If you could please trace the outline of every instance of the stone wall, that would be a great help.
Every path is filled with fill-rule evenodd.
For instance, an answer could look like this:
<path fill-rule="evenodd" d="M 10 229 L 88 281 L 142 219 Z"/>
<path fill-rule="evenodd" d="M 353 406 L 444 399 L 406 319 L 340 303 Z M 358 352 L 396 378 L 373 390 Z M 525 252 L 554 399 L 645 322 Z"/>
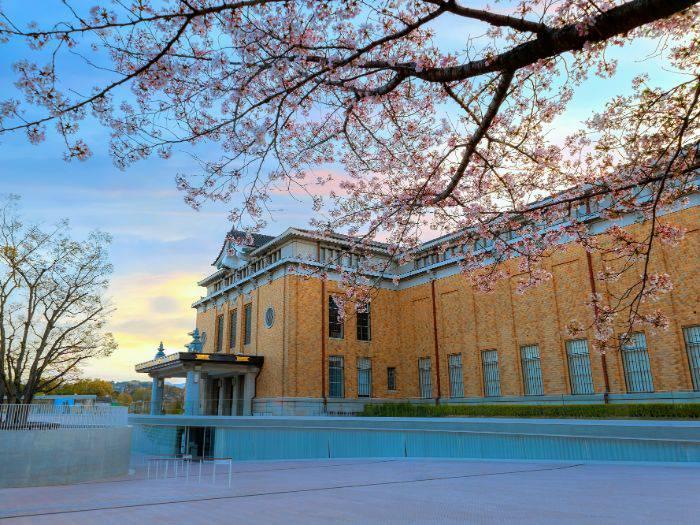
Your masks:
<path fill-rule="evenodd" d="M 128 474 L 131 445 L 131 427 L 32 430 L 0 430 L 0 487 L 13 487 L 36 486 L 76 483 Z"/>

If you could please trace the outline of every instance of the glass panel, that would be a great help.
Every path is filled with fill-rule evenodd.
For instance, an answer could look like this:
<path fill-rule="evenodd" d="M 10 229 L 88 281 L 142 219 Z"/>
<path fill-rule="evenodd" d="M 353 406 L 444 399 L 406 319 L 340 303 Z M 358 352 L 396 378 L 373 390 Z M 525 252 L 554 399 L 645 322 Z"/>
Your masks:
<path fill-rule="evenodd" d="M 692 326 L 683 329 L 684 336 L 689 362 L 693 385 L 694 390 L 700 390 L 700 326 Z"/>
<path fill-rule="evenodd" d="M 370 306 L 368 303 L 364 312 L 357 312 L 357 339 L 363 341 L 370 341 L 371 334 L 370 329 Z"/>
<path fill-rule="evenodd" d="M 456 398 L 464 397 L 462 366 L 462 354 L 453 354 L 449 356 L 449 367 L 450 389 L 451 397 Z"/>
<path fill-rule="evenodd" d="M 236 345 L 237 329 L 237 310 L 233 310 L 230 314 L 229 325 L 229 347 L 233 349 Z"/>
<path fill-rule="evenodd" d="M 496 350 L 487 350 L 482 352 L 482 358 L 484 382 L 484 395 L 488 397 L 500 396 L 500 374 L 498 364 L 498 355 Z"/>
<path fill-rule="evenodd" d="M 250 344 L 251 340 L 252 324 L 252 308 L 251 304 L 247 304 L 244 308 L 244 323 L 245 321 L 244 330 L 244 344 L 246 345 Z"/>
<path fill-rule="evenodd" d="M 371 360 L 368 358 L 359 358 L 357 366 L 358 368 L 358 397 L 371 397 Z"/>
<path fill-rule="evenodd" d="M 329 397 L 333 397 L 340 398 L 344 397 L 344 360 L 342 356 L 329 356 Z"/>
<path fill-rule="evenodd" d="M 271 306 L 266 309 L 265 316 L 265 324 L 267 328 L 271 328 L 273 326 L 274 322 L 274 310 Z"/>
<path fill-rule="evenodd" d="M 641 332 L 631 333 L 622 346 L 622 357 L 626 384 L 628 392 L 632 393 L 643 392 L 653 392 L 654 390 L 649 358 L 646 343 L 645 335 Z"/>
<path fill-rule="evenodd" d="M 571 392 L 576 395 L 587 394 L 593 394 L 594 392 L 587 341 L 584 339 L 566 341 L 566 346 L 571 387 Z"/>
<path fill-rule="evenodd" d="M 223 348 L 223 339 L 224 319 L 224 315 L 218 315 L 216 319 L 216 343 L 215 347 L 217 352 L 221 352 Z"/>
<path fill-rule="evenodd" d="M 333 297 L 329 295 L 329 337 L 334 338 L 343 338 L 343 323 L 340 317 L 340 313 L 337 305 Z"/>
<path fill-rule="evenodd" d="M 529 345 L 521 347 L 521 355 L 524 389 L 525 395 L 543 395 L 543 386 L 542 381 L 539 350 L 538 345 Z"/>
<path fill-rule="evenodd" d="M 396 369 L 393 367 L 388 367 L 387 370 L 387 389 L 390 390 L 396 390 Z"/>
<path fill-rule="evenodd" d="M 432 398 L 431 368 L 431 361 L 429 357 L 425 358 L 419 358 L 419 375 L 420 397 L 423 398 Z"/>

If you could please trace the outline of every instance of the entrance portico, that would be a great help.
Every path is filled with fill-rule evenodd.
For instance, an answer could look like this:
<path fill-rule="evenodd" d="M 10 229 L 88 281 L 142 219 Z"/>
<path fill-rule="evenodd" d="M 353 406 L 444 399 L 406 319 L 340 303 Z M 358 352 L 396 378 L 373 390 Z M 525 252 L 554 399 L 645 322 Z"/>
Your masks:
<path fill-rule="evenodd" d="M 136 365 L 136 372 L 148 373 L 153 380 L 151 404 L 151 414 L 157 415 L 162 413 L 163 387 L 165 378 L 186 378 L 184 414 L 189 415 L 252 415 L 252 401 L 255 396 L 255 381 L 263 363 L 263 357 L 227 354 L 210 354 L 195 352 L 178 352 L 170 355 L 163 355 L 147 362 Z"/>

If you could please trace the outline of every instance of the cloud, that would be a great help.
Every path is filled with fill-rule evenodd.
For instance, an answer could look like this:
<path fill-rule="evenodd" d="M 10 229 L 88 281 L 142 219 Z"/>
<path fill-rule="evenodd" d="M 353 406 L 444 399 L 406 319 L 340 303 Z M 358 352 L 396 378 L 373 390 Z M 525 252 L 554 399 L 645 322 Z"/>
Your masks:
<path fill-rule="evenodd" d="M 113 279 L 110 289 L 112 301 L 116 308 L 108 327 L 114 334 L 119 346 L 113 355 L 108 358 L 93 361 L 87 364 L 83 371 L 85 376 L 119 380 L 140 378 L 147 381 L 147 377 L 134 371 L 134 365 L 152 358 L 161 339 L 169 352 L 181 350 L 189 340 L 187 333 L 194 327 L 196 313 L 190 306 L 201 294 L 201 289 L 195 284 L 203 276 L 192 273 L 175 272 L 166 274 L 135 273 L 118 276 Z"/>

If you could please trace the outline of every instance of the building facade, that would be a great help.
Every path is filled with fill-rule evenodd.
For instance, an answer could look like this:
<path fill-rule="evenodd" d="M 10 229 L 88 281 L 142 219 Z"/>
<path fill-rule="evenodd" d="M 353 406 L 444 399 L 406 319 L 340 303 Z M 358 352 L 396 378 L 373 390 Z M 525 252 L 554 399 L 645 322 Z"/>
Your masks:
<path fill-rule="evenodd" d="M 667 331 L 637 331 L 624 348 L 603 357 L 591 348 L 592 333 L 572 339 L 565 326 L 574 318 L 587 325 L 592 321 L 588 303 L 594 282 L 592 276 L 602 269 L 603 261 L 572 242 L 543 262 L 552 278 L 522 294 L 517 293 L 517 260 L 502 262 L 511 277 L 500 282 L 492 293 L 478 293 L 460 272 L 461 246 L 454 246 L 441 255 L 436 246 L 450 241 L 449 237 L 424 244 L 411 264 L 395 264 L 381 244 L 374 245 L 372 257 L 386 261 L 390 270 L 382 274 L 367 313 L 350 312 L 340 321 L 332 296 L 340 291 L 339 276 L 331 271 L 325 280 L 316 274 L 333 258 L 352 271 L 358 261 L 349 251 L 349 239 L 342 236 L 322 237 L 302 229 L 290 229 L 276 237 L 257 235 L 245 249 L 225 241 L 214 264 L 216 271 L 200 282 L 207 294 L 195 303 L 197 331 L 202 335 L 201 354 L 242 359 L 256 357 L 256 368 L 245 373 L 250 411 L 261 414 L 305 414 L 359 411 L 368 402 L 414 401 L 452 403 L 559 403 L 602 402 L 604 395 L 610 402 L 686 400 L 700 400 L 700 196 L 696 194 L 682 207 L 669 211 L 659 220 L 672 222 L 688 230 L 680 246 L 655 245 L 650 270 L 669 273 L 675 288 L 652 306 L 662 309 L 672 321 Z M 210 413 L 241 413 L 227 407 L 241 400 L 230 394 L 236 390 L 236 374 L 201 385 L 199 398 L 220 399 L 225 408 L 208 405 Z M 604 235 L 609 223 L 593 213 L 585 220 L 593 232 Z M 634 233 L 644 226 L 627 217 L 621 224 Z M 627 287 L 635 276 L 629 275 L 613 286 Z M 486 244 L 465 249 L 490 249 Z"/>

